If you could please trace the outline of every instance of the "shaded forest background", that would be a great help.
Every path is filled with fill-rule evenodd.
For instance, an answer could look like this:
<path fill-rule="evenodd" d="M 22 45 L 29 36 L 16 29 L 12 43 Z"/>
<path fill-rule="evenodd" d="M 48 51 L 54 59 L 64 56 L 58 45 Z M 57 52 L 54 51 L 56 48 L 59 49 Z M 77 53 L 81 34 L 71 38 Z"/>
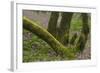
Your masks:
<path fill-rule="evenodd" d="M 69 48 L 70 50 L 70 47 L 73 51 L 76 46 L 77 46 L 78 49 L 74 51 L 80 51 L 74 55 L 76 56 L 74 60 L 89 59 L 91 59 L 91 46 L 90 48 L 91 44 L 90 38 L 91 39 L 90 33 L 91 21 L 91 17 L 90 13 L 83 13 L 67 12 L 57 12 L 41 11 L 24 10 L 23 11 L 23 16 L 27 17 L 28 18 L 33 21 L 35 21 L 38 25 L 42 27 L 52 34 L 57 40 L 65 46 Z M 23 62 L 27 62 L 40 61 L 53 61 L 68 60 L 68 58 L 66 57 L 62 57 L 61 55 L 57 54 L 57 52 L 45 41 L 35 34 L 31 32 L 30 31 L 23 28 Z M 86 33 L 85 37 L 86 35 L 87 37 L 85 42 L 83 42 L 84 40 L 83 35 L 84 37 L 83 33 Z M 83 23 L 86 22 L 88 23 L 88 27 L 87 25 L 83 26 Z M 82 30 L 86 30 L 86 32 L 82 32 L 84 31 Z M 88 37 L 87 35 L 88 33 Z M 84 20 L 85 19 L 87 20 Z M 65 26 L 66 25 L 68 26 Z M 84 29 L 83 28 L 84 26 Z"/>

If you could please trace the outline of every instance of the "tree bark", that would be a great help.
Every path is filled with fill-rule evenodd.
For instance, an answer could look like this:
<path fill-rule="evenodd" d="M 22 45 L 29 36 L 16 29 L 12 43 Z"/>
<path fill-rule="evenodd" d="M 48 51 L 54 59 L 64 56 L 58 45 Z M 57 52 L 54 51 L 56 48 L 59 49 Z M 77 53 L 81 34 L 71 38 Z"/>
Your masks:
<path fill-rule="evenodd" d="M 88 15 L 89 14 L 85 13 L 80 14 L 82 15 L 82 21 L 83 25 L 82 23 L 82 29 L 81 34 L 77 43 L 77 47 L 80 52 L 84 52 L 83 51 L 85 47 L 85 45 L 87 41 L 89 32 L 91 32 L 89 30 L 88 19 Z"/>
<path fill-rule="evenodd" d="M 24 28 L 30 31 L 38 36 L 45 41 L 53 48 L 55 52 L 63 57 L 67 57 L 69 59 L 74 59 L 75 57 L 75 56 L 70 49 L 69 49 L 64 46 L 51 35 L 48 31 L 44 29 L 35 22 L 28 19 L 29 18 L 23 17 L 23 28 Z"/>
<path fill-rule="evenodd" d="M 76 34 L 78 33 L 74 33 L 70 41 L 69 40 L 70 45 L 75 45 L 75 41 L 78 35 Z"/>
<path fill-rule="evenodd" d="M 57 23 L 59 15 L 59 12 L 51 12 L 50 21 L 49 19 L 48 27 L 48 31 L 55 37 L 56 37 L 57 31 L 56 27 L 57 29 Z"/>
<path fill-rule="evenodd" d="M 65 45 L 67 45 L 69 40 L 69 34 L 70 24 L 72 17 L 73 13 L 71 12 L 63 12 L 62 14 L 62 18 L 60 23 L 59 32 L 60 30 L 59 34 L 59 38 L 60 42 L 61 42 Z"/>
<path fill-rule="evenodd" d="M 88 19 L 88 14 L 86 13 L 82 13 L 82 19 L 83 23 L 82 32 L 87 38 L 88 32 L 89 34 L 89 30 Z"/>

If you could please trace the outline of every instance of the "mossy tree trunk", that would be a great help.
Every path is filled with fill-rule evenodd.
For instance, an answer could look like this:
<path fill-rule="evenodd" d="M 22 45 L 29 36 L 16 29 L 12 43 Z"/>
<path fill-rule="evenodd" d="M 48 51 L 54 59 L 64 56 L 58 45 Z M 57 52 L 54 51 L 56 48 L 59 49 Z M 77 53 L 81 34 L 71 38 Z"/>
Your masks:
<path fill-rule="evenodd" d="M 88 35 L 90 31 L 88 23 L 88 15 L 89 14 L 85 13 L 80 14 L 82 15 L 82 21 L 83 25 L 82 23 L 82 29 L 81 34 L 77 43 L 77 47 L 80 52 L 84 52 L 83 51 L 85 47 L 86 41 L 87 43 Z"/>
<path fill-rule="evenodd" d="M 60 41 L 61 42 L 65 45 L 67 45 L 69 40 L 69 35 L 70 25 L 73 13 L 71 12 L 63 12 L 62 14 L 62 18 L 60 23 L 59 32 L 58 36 Z"/>
<path fill-rule="evenodd" d="M 86 13 L 82 13 L 82 20 L 83 22 L 82 33 L 85 35 L 86 39 L 89 33 L 89 29 L 88 20 L 88 14 Z"/>
<path fill-rule="evenodd" d="M 62 16 L 59 28 L 57 28 L 58 23 L 57 25 L 57 23 L 59 18 L 59 12 L 52 12 L 50 18 L 48 26 L 48 30 L 57 40 L 58 38 L 58 42 L 59 40 L 63 45 L 67 45 L 69 40 L 69 34 L 70 24 L 72 17 L 73 13 L 69 12 L 62 12 L 61 14 L 61 18 Z"/>
<path fill-rule="evenodd" d="M 58 41 L 57 42 L 56 38 L 53 37 L 48 31 L 44 29 L 35 22 L 28 19 L 29 18 L 23 17 L 23 28 L 24 28 L 35 34 L 46 42 L 53 48 L 55 52 L 63 57 L 68 57 L 66 58 L 71 59 L 75 58 L 75 56 L 70 49 L 69 49 L 64 46 Z"/>
<path fill-rule="evenodd" d="M 72 37 L 69 42 L 70 45 L 75 45 L 75 40 L 76 40 L 78 36 L 77 33 L 74 33 Z"/>
<path fill-rule="evenodd" d="M 57 23 L 59 15 L 59 12 L 51 12 L 50 21 L 49 19 L 48 27 L 48 31 L 55 37 L 56 37 L 57 31 Z"/>

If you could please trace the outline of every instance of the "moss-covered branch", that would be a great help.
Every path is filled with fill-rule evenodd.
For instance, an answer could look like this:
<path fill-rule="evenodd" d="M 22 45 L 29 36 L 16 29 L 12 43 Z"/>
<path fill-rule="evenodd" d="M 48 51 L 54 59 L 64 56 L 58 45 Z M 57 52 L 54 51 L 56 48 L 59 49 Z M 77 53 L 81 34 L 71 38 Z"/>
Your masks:
<path fill-rule="evenodd" d="M 74 57 L 73 53 L 69 50 L 71 49 L 69 49 L 64 46 L 58 41 L 46 30 L 37 24 L 36 22 L 32 21 L 29 19 L 25 17 L 23 17 L 23 28 L 24 28 L 30 31 L 38 36 L 45 41 L 53 48 L 55 52 L 63 57 L 67 57 L 69 59 L 73 59 Z"/>

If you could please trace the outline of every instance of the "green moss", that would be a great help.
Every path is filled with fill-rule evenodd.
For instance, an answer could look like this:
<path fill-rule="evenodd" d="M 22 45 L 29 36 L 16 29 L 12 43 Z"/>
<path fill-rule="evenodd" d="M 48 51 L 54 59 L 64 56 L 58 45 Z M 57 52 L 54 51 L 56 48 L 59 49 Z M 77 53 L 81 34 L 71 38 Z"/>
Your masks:
<path fill-rule="evenodd" d="M 32 36 L 29 41 L 27 38 L 27 40 L 23 40 L 23 62 L 31 62 L 36 61 L 34 62 L 41 61 L 52 61 L 63 60 L 74 59 L 71 57 L 75 56 L 71 54 L 72 53 L 67 50 L 69 49 L 65 49 L 67 48 L 62 45 L 58 45 L 61 43 L 59 43 L 55 45 L 54 41 L 55 40 L 51 40 L 52 46 L 51 46 L 46 42 L 44 40 L 37 36 L 33 33 L 32 32 Z M 57 40 L 53 37 L 51 38 L 55 39 L 56 42 Z M 32 48 L 33 45 L 33 47 L 36 46 L 35 48 Z M 27 31 L 23 31 L 26 32 L 27 34 Z M 30 33 L 29 31 L 28 33 Z"/>
<path fill-rule="evenodd" d="M 80 13 L 74 13 L 71 23 L 71 25 L 70 30 L 74 31 L 78 31 L 79 32 L 82 28 L 82 18 Z"/>
<path fill-rule="evenodd" d="M 67 58 L 68 56 L 68 58 L 72 56 L 71 52 L 72 53 L 73 52 L 68 51 L 70 50 L 66 48 L 68 47 L 64 47 L 58 40 L 55 39 L 57 38 L 55 38 L 46 30 L 33 21 L 32 21 L 25 17 L 23 17 L 23 24 L 24 28 L 30 31 L 35 34 L 42 39 L 48 43 L 53 49 L 57 54 L 62 55 L 60 56 L 66 55 Z"/>

